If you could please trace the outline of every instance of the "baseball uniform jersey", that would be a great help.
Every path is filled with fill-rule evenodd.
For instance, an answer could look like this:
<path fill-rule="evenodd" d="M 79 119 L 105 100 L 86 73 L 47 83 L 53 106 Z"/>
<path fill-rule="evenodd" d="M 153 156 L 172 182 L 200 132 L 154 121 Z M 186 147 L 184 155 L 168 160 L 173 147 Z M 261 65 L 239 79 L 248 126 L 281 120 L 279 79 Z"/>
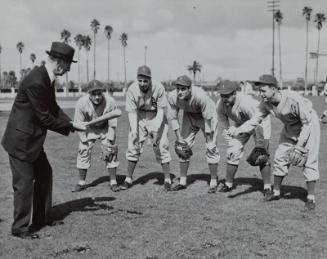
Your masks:
<path fill-rule="evenodd" d="M 313 109 L 311 101 L 294 91 L 285 90 L 281 90 L 281 100 L 278 106 L 262 101 L 259 106 L 258 110 L 255 114 L 252 119 L 240 126 L 237 130 L 238 133 L 247 132 L 251 131 L 255 127 L 267 116 L 271 113 L 272 114 L 281 120 L 284 125 L 281 135 L 278 148 L 275 153 L 274 164 L 274 175 L 278 175 L 283 176 L 287 174 L 289 165 L 287 154 L 290 149 L 295 145 L 304 146 L 309 150 L 308 154 L 308 158 L 303 170 L 306 181 L 313 181 L 319 179 L 318 158 L 319 154 L 320 134 L 320 129 L 319 120 L 315 110 Z"/>
<path fill-rule="evenodd" d="M 157 132 L 158 143 L 158 147 L 154 149 L 157 161 L 161 163 L 166 163 L 171 161 L 171 157 L 169 152 L 168 129 L 168 122 L 165 114 L 160 122 L 156 118 L 158 109 L 162 109 L 165 110 L 167 106 L 167 99 L 165 90 L 163 85 L 159 82 L 152 81 L 152 85 L 148 92 L 144 93 L 140 90 L 137 80 L 128 89 L 126 95 L 126 111 L 130 113 L 137 113 L 137 131 L 138 143 L 133 144 L 132 133 L 130 129 L 129 133 L 128 148 L 126 155 L 127 160 L 132 161 L 138 161 L 140 155 L 143 151 L 143 147 L 145 140 L 149 137 L 149 133 L 153 131 Z"/>
<path fill-rule="evenodd" d="M 92 150 L 95 143 L 98 139 L 103 142 L 107 142 L 109 140 L 114 140 L 115 136 L 115 132 L 117 125 L 117 119 L 112 119 L 112 120 L 100 122 L 94 125 L 89 126 L 85 132 L 78 132 L 80 140 L 78 151 L 77 162 L 77 169 L 87 169 L 90 167 L 91 155 Z M 101 116 L 106 113 L 110 112 L 117 108 L 116 102 L 113 97 L 106 93 L 103 94 L 104 97 L 102 101 L 99 105 L 94 105 L 90 99 L 88 94 L 81 97 L 76 103 L 74 119 L 76 121 L 88 122 Z M 106 164 L 107 168 L 116 168 L 119 164 L 118 160 L 116 160 Z"/>
<path fill-rule="evenodd" d="M 223 99 L 219 99 L 217 103 L 217 110 L 219 125 L 221 129 L 227 129 L 230 125 L 229 120 L 233 121 L 236 127 L 238 127 L 244 123 L 252 118 L 257 110 L 259 105 L 259 101 L 255 99 L 250 95 L 237 92 L 234 105 L 228 105 L 223 102 Z M 248 141 L 251 136 L 254 136 L 255 146 L 262 147 L 268 149 L 268 145 L 271 134 L 271 127 L 270 116 L 267 116 L 260 125 L 248 133 L 242 134 L 237 136 L 233 138 L 228 138 L 227 141 L 228 146 L 227 151 L 227 163 L 235 165 L 238 165 L 240 161 L 244 154 L 244 146 Z"/>
<path fill-rule="evenodd" d="M 213 134 L 213 141 L 209 143 L 206 143 L 207 148 L 206 157 L 208 163 L 218 163 L 220 158 L 218 149 L 216 145 L 216 141 L 218 129 L 217 116 L 214 102 L 206 93 L 204 90 L 198 87 L 192 86 L 191 91 L 191 97 L 186 100 L 182 100 L 177 97 L 177 90 L 174 90 L 168 94 L 168 100 L 169 104 L 168 113 L 168 118 L 174 131 L 179 129 L 178 114 L 179 110 L 183 110 L 183 116 L 181 130 L 181 135 L 191 148 L 193 146 L 196 134 L 201 129 L 203 133 L 208 133 Z"/>

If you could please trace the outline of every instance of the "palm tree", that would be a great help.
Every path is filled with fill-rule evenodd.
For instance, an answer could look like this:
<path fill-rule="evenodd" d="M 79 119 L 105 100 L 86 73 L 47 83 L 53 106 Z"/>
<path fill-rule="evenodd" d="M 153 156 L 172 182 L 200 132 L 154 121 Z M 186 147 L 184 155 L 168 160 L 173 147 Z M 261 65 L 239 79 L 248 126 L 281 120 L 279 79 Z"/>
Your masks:
<path fill-rule="evenodd" d="M 81 34 L 77 34 L 74 38 L 75 43 L 78 49 L 78 84 L 79 88 L 81 87 L 80 72 L 80 50 L 82 49 L 83 45 L 83 36 Z"/>
<path fill-rule="evenodd" d="M 187 68 L 187 70 L 191 72 L 193 75 L 193 79 L 195 83 L 195 81 L 196 73 L 199 72 L 201 72 L 202 65 L 198 62 L 194 60 L 191 66 L 190 64 Z"/>
<path fill-rule="evenodd" d="M 22 54 L 24 47 L 23 41 L 22 43 L 21 41 L 17 43 L 16 47 L 19 53 L 20 57 L 20 73 L 22 77 L 22 71 L 21 73 L 22 69 Z"/>
<path fill-rule="evenodd" d="M 93 79 L 96 79 L 96 35 L 99 29 L 100 25 L 99 21 L 95 19 L 94 18 L 91 22 L 90 27 L 91 25 L 91 30 L 93 31 L 94 41 L 94 72 Z"/>
<path fill-rule="evenodd" d="M 91 47 L 92 41 L 91 43 L 91 39 L 89 35 L 85 35 L 84 37 L 83 35 L 83 47 L 85 48 L 86 54 L 86 68 L 87 74 L 86 72 L 87 78 L 87 82 L 89 82 L 89 52 Z"/>
<path fill-rule="evenodd" d="M 110 43 L 111 35 L 113 31 L 113 30 L 112 26 L 108 25 L 106 25 L 104 29 L 104 33 L 108 41 L 107 49 L 108 51 L 108 85 L 110 82 Z"/>
<path fill-rule="evenodd" d="M 61 32 L 61 41 L 62 39 L 64 43 L 68 44 L 70 42 L 71 32 L 66 29 L 63 29 Z M 66 74 L 66 86 L 68 86 L 68 71 Z"/>
<path fill-rule="evenodd" d="M 31 53 L 30 56 L 30 60 L 32 61 L 32 65 L 34 68 L 34 64 L 36 59 L 36 54 L 35 53 Z"/>
<path fill-rule="evenodd" d="M 302 15 L 304 15 L 306 20 L 306 41 L 305 58 L 305 96 L 307 93 L 308 68 L 308 48 L 309 34 L 308 25 L 309 27 L 309 22 L 311 18 L 312 8 L 305 6 L 302 10 Z"/>
<path fill-rule="evenodd" d="M 325 14 L 321 13 L 317 13 L 315 17 L 315 18 L 314 22 L 316 23 L 316 27 L 318 30 L 318 36 L 317 53 L 316 65 L 315 76 L 315 80 L 314 78 L 315 84 L 318 79 L 318 72 L 319 54 L 320 36 L 320 31 L 323 25 L 323 21 L 324 23 L 326 20 Z"/>
<path fill-rule="evenodd" d="M 127 87 L 126 70 L 126 62 L 125 49 L 127 45 L 128 35 L 126 33 L 122 33 L 120 37 L 120 39 L 123 49 L 123 53 L 124 69 L 124 86 L 126 90 Z"/>
<path fill-rule="evenodd" d="M 282 70 L 281 49 L 281 43 L 280 30 L 280 26 L 282 22 L 283 18 L 283 15 L 281 11 L 279 10 L 277 10 L 274 14 L 274 18 L 278 26 L 278 31 L 279 49 L 279 60 L 280 70 L 279 74 L 280 78 L 279 77 L 280 84 L 281 89 L 283 86 L 282 74 Z"/>
<path fill-rule="evenodd" d="M 61 32 L 61 40 L 67 44 L 70 42 L 71 32 L 66 29 L 63 29 Z"/>

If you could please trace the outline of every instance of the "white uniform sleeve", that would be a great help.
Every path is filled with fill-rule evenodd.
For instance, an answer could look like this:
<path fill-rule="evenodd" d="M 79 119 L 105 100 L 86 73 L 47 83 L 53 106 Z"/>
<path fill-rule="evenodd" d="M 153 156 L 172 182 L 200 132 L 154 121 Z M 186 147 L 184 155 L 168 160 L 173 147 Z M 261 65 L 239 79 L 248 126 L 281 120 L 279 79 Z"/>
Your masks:
<path fill-rule="evenodd" d="M 167 99 L 166 92 L 164 87 L 161 83 L 157 83 L 158 85 L 158 92 L 157 107 L 160 108 L 165 108 L 167 105 Z"/>
<path fill-rule="evenodd" d="M 167 117 L 171 125 L 172 130 L 174 131 L 180 128 L 178 119 L 178 115 L 179 109 L 176 105 L 176 100 L 177 96 L 176 96 L 173 91 L 172 93 L 168 94 L 168 102 Z"/>
<path fill-rule="evenodd" d="M 114 141 L 116 137 L 116 130 L 118 121 L 117 118 L 113 119 L 108 121 L 108 126 L 107 139 Z M 118 108 L 116 102 L 113 97 L 112 97 L 108 95 L 106 101 L 107 99 L 107 106 L 104 112 L 104 114 L 112 111 Z"/>
<path fill-rule="evenodd" d="M 75 108 L 74 121 L 78 122 L 82 122 L 86 121 L 85 118 L 85 114 L 84 116 L 83 109 L 81 99 L 79 99 L 76 104 Z M 87 140 L 86 132 L 84 131 L 78 131 L 78 135 L 79 137 L 81 142 L 86 142 Z"/>
<path fill-rule="evenodd" d="M 133 93 L 133 91 L 132 84 L 127 91 L 126 96 L 126 111 L 129 112 L 136 112 L 137 108 L 137 98 L 136 93 Z"/>
<path fill-rule="evenodd" d="M 302 124 L 302 128 L 299 136 L 298 139 L 297 145 L 302 146 L 304 146 L 308 139 L 310 134 L 311 129 L 312 117 L 312 104 L 311 102 L 306 100 L 303 97 L 304 101 L 305 102 L 300 103 L 296 103 L 298 104 L 297 107 L 298 113 Z"/>
<path fill-rule="evenodd" d="M 252 131 L 254 129 L 268 116 L 270 112 L 269 111 L 263 101 L 259 105 L 258 109 L 256 111 L 252 116 L 251 119 L 242 124 L 241 126 L 237 128 L 236 133 L 239 134 L 244 133 L 248 133 Z"/>

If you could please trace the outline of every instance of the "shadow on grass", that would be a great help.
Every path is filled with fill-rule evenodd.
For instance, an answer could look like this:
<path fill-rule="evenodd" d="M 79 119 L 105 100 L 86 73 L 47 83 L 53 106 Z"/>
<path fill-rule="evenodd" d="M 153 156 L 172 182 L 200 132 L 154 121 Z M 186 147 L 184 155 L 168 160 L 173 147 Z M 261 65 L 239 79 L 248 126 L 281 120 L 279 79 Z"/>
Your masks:
<path fill-rule="evenodd" d="M 93 198 L 87 197 L 89 198 L 84 198 L 71 201 L 70 201 L 56 205 L 52 208 L 52 212 L 51 214 L 52 220 L 62 220 L 67 217 L 67 216 L 73 212 L 77 212 L 77 211 L 81 212 L 86 211 L 109 210 L 113 210 L 113 207 L 106 204 L 100 202 L 109 202 L 115 200 L 115 198 L 113 197 L 99 197 Z"/>
<path fill-rule="evenodd" d="M 88 184 L 87 185 L 86 187 L 88 188 L 90 187 L 94 187 L 105 182 L 110 182 L 110 180 L 109 176 L 102 176 L 100 177 Z M 117 182 L 118 184 L 122 184 L 125 178 L 125 176 L 123 175 L 118 175 L 116 176 Z"/>
<path fill-rule="evenodd" d="M 164 174 L 161 172 L 151 172 L 138 178 L 133 182 L 133 186 L 134 185 L 140 184 L 143 185 L 152 180 L 157 180 L 153 183 L 156 185 L 163 185 L 164 183 Z M 170 174 L 171 179 L 174 179 L 175 176 L 172 174 Z"/>
<path fill-rule="evenodd" d="M 236 186 L 239 185 L 249 185 L 251 186 L 247 189 L 241 192 L 236 193 L 228 196 L 229 198 L 233 198 L 250 193 L 259 191 L 262 192 L 263 190 L 263 183 L 261 179 L 255 178 L 236 178 L 235 181 Z M 298 199 L 303 201 L 304 203 L 306 200 L 307 191 L 304 188 L 295 186 L 286 185 L 282 185 L 281 189 L 282 197 L 282 198 L 287 199 Z"/>

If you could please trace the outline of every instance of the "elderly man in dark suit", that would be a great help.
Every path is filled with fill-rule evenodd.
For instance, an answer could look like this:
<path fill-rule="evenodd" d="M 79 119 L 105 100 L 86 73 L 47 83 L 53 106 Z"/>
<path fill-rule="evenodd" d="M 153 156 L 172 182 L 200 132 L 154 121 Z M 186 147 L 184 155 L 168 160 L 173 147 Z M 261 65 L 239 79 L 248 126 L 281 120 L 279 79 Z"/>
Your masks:
<path fill-rule="evenodd" d="M 63 135 L 67 135 L 75 130 L 85 131 L 85 124 L 72 122 L 70 118 L 61 110 L 56 101 L 54 83 L 56 78 L 63 75 L 70 70 L 70 66 L 73 61 L 74 50 L 71 46 L 60 42 L 53 42 L 50 51 L 46 51 L 48 55 L 48 60 L 45 66 L 37 67 L 32 70 L 22 82 L 19 88 L 9 117 L 7 126 L 2 141 L 2 145 L 9 155 L 9 160 L 12 173 L 12 181 L 14 192 L 14 220 L 11 231 L 13 235 L 22 238 L 31 239 L 40 237 L 32 231 L 52 223 L 50 216 L 50 212 L 52 204 L 52 169 L 43 148 L 44 141 L 48 130 L 54 131 Z M 32 225 L 29 224 L 33 210 Z"/>

